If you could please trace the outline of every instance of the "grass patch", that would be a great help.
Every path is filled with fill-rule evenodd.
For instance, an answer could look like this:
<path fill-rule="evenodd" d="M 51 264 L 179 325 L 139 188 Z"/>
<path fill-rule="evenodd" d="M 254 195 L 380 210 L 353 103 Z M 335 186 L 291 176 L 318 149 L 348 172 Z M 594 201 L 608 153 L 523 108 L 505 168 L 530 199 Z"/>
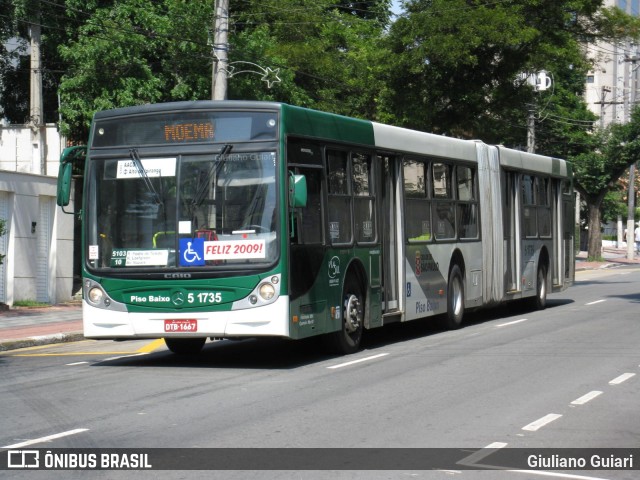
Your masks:
<path fill-rule="evenodd" d="M 16 307 L 47 307 L 51 304 L 36 301 L 34 300 L 17 300 L 19 301 L 14 301 L 13 306 Z"/>

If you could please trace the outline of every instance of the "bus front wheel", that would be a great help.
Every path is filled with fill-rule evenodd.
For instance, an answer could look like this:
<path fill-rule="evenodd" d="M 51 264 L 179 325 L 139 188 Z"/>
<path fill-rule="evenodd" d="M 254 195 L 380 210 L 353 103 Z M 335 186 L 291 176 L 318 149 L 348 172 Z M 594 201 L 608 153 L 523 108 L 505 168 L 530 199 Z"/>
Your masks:
<path fill-rule="evenodd" d="M 464 283 L 461 268 L 455 263 L 450 270 L 447 288 L 447 312 L 444 321 L 444 327 L 448 329 L 457 329 L 461 327 L 462 321 L 464 314 Z"/>
<path fill-rule="evenodd" d="M 182 355 L 194 355 L 199 353 L 204 345 L 206 338 L 163 338 L 168 349 L 175 354 Z"/>
<path fill-rule="evenodd" d="M 364 315 L 364 297 L 359 282 L 353 277 L 349 277 L 344 285 L 341 321 L 341 329 L 329 335 L 331 346 L 338 352 L 344 354 L 349 354 L 354 353 L 359 350 L 363 333 Z"/>

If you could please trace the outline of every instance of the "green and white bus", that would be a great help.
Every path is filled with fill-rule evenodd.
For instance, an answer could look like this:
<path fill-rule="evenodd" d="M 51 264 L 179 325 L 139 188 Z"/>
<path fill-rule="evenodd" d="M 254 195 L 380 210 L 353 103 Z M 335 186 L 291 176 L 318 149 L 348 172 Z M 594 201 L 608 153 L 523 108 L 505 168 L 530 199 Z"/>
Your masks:
<path fill-rule="evenodd" d="M 392 323 L 432 317 L 448 328 L 460 327 L 464 311 L 523 298 L 544 309 L 548 292 L 566 289 L 574 281 L 574 203 L 571 167 L 563 160 L 475 142 L 449 138 L 277 103 L 238 101 L 197 101 L 138 106 L 96 113 L 87 147 L 82 210 L 83 225 L 82 256 L 84 336 L 95 339 L 164 338 L 169 349 L 177 353 L 198 353 L 207 339 L 277 336 L 295 340 L 324 334 L 342 354 L 358 351 L 364 331 Z M 71 164 L 62 154 L 58 204 L 69 205 Z"/>

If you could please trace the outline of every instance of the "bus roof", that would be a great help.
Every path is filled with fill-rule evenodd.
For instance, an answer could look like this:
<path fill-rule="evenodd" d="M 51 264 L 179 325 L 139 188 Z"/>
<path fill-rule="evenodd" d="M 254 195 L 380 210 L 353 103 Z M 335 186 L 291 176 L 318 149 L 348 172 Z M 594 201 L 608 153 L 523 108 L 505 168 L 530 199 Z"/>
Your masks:
<path fill-rule="evenodd" d="M 473 142 L 417 131 L 377 123 L 373 123 L 377 147 L 386 150 L 448 158 L 452 158 L 474 162 L 477 161 L 476 147 Z"/>
<path fill-rule="evenodd" d="M 529 171 L 539 173 L 560 177 L 566 177 L 572 174 L 570 165 L 564 160 L 532 153 L 509 149 L 503 146 L 498 147 L 500 159 L 500 163 L 503 167 L 512 169 Z"/>
<path fill-rule="evenodd" d="M 98 120 L 130 115 L 141 115 L 174 111 L 186 111 L 223 109 L 232 110 L 261 110 L 282 112 L 284 131 L 288 134 L 353 143 L 386 151 L 445 158 L 469 162 L 477 162 L 479 143 L 491 149 L 497 149 L 501 165 L 506 168 L 528 171 L 562 177 L 571 176 L 571 167 L 566 161 L 542 155 L 529 153 L 511 149 L 501 146 L 490 146 L 474 140 L 463 140 L 344 116 L 276 102 L 227 100 L 223 101 L 199 100 L 195 101 L 171 102 L 127 107 L 97 112 L 93 119 Z"/>
<path fill-rule="evenodd" d="M 226 101 L 198 100 L 194 101 L 168 102 L 153 104 L 149 104 L 99 111 L 95 113 L 94 118 L 96 120 L 121 116 L 158 113 L 164 112 L 175 111 L 209 110 L 222 108 L 235 109 L 252 109 L 271 110 L 276 111 L 280 109 L 283 104 L 274 102 L 254 101 Z"/>

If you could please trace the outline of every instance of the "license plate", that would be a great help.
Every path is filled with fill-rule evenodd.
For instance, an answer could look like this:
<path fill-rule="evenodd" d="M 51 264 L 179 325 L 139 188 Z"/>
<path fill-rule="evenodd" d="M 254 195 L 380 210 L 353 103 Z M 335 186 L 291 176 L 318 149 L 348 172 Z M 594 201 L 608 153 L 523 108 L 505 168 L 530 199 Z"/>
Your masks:
<path fill-rule="evenodd" d="M 164 319 L 164 332 L 197 332 L 197 319 Z"/>

